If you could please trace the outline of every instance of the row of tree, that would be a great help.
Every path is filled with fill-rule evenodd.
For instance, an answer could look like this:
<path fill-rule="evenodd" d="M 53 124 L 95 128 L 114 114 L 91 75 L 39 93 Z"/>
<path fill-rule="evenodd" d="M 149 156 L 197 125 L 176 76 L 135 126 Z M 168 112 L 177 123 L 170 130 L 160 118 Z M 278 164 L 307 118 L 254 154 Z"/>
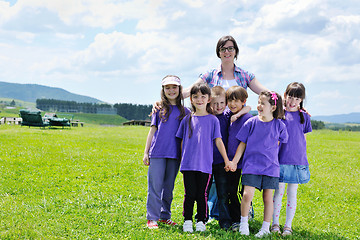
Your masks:
<path fill-rule="evenodd" d="M 149 114 L 150 114 L 152 109 L 152 105 L 145 105 L 126 103 L 115 103 L 113 107 L 117 110 L 117 114 L 129 120 L 146 120 L 150 119 Z"/>
<path fill-rule="evenodd" d="M 67 101 L 51 99 L 36 99 L 36 107 L 44 111 L 63 112 L 72 112 L 70 113 L 79 112 L 87 113 L 108 114 L 117 114 L 129 120 L 146 120 L 150 119 L 149 114 L 151 113 L 152 105 L 146 105 L 126 103 L 117 103 L 113 105 L 107 104 L 85 103 L 80 103 L 73 101 Z M 325 129 L 326 127 L 324 122 L 315 120 L 311 120 L 311 125 L 314 130 Z M 359 131 L 360 127 L 358 126 L 348 126 L 344 127 L 333 127 L 329 129 L 338 130 Z"/>
<path fill-rule="evenodd" d="M 149 119 L 149 115 L 151 112 L 152 105 L 146 105 L 123 103 L 118 103 L 113 105 L 107 104 L 85 103 L 80 103 L 73 101 L 67 101 L 52 99 L 36 99 L 36 107 L 44 111 L 77 113 L 76 112 L 88 113 L 103 114 L 117 114 L 129 120 L 144 120 Z"/>

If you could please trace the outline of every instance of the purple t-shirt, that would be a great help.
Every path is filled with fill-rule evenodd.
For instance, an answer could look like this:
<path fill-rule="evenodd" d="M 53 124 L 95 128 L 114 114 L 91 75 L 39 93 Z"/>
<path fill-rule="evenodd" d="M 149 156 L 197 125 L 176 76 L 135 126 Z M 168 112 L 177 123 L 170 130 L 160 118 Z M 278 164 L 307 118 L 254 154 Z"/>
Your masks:
<path fill-rule="evenodd" d="M 220 128 L 222 139 L 223 142 L 225 147 L 227 146 L 228 138 L 228 129 L 230 121 L 229 116 L 225 113 L 220 114 L 215 116 L 218 118 L 220 124 Z M 214 147 L 213 160 L 213 164 L 217 164 L 224 163 L 224 160 L 219 151 L 215 143 L 214 144 L 213 149 Z"/>
<path fill-rule="evenodd" d="M 174 105 L 170 105 L 170 112 L 168 120 L 165 122 L 161 121 L 160 116 L 158 111 L 152 115 L 151 126 L 156 126 L 157 130 L 154 135 L 152 140 L 151 145 L 149 152 L 149 158 L 167 158 L 180 159 L 180 154 L 181 150 L 179 138 L 178 140 L 175 135 L 177 131 L 180 124 L 180 120 L 178 118 L 180 114 L 178 107 Z M 185 107 L 185 112 L 187 115 L 190 111 Z"/>
<path fill-rule="evenodd" d="M 191 115 L 192 136 L 189 139 L 189 119 L 190 115 L 187 115 L 181 122 L 178 130 L 175 136 L 183 140 L 182 150 L 182 154 L 180 170 L 181 172 L 186 171 L 199 171 L 205 173 L 212 174 L 213 152 L 213 143 L 216 138 L 221 138 L 220 126 L 219 121 L 214 115 L 209 114 L 204 116 L 197 116 Z"/>
<path fill-rule="evenodd" d="M 304 124 L 300 124 L 300 117 L 298 111 L 294 112 L 289 112 L 285 111 L 285 120 L 283 120 L 287 128 L 288 134 L 289 134 L 289 138 L 287 143 L 281 143 L 279 151 L 279 163 L 285 165 L 309 165 L 307 158 L 306 151 L 306 140 L 304 134 L 312 131 L 312 129 L 310 117 L 307 113 L 303 112 L 304 120 L 305 120 Z"/>
<path fill-rule="evenodd" d="M 280 177 L 280 168 L 278 158 L 278 149 L 279 151 L 278 141 L 283 142 L 287 142 L 288 138 L 288 135 L 285 124 L 279 119 L 274 119 L 269 122 L 262 122 L 258 116 L 247 120 L 236 136 L 239 141 L 246 143 L 246 147 L 242 163 L 243 174 L 264 175 L 272 177 Z"/>
<path fill-rule="evenodd" d="M 229 132 L 227 150 L 229 152 L 227 152 L 229 160 L 232 161 L 235 155 L 237 149 L 240 143 L 240 142 L 236 137 L 241 128 L 247 120 L 253 117 L 253 115 L 246 113 L 240 117 L 234 122 L 229 126 Z M 242 163 L 241 159 L 238 163 L 237 168 L 240 169 L 241 167 L 241 161 Z"/>

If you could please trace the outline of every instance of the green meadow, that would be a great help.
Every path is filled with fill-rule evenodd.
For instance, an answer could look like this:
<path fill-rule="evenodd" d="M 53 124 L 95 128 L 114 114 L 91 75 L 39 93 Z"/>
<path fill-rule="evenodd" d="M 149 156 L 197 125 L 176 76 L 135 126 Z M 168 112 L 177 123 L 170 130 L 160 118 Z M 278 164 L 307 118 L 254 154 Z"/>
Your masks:
<path fill-rule="evenodd" d="M 159 230 L 150 230 L 145 227 L 146 217 L 147 167 L 142 164 L 143 151 L 148 127 L 108 127 L 92 125 L 67 129 L 43 129 L 0 125 L 1 148 L 0 153 L 0 239 L 255 239 L 254 235 L 261 226 L 263 205 L 260 192 L 256 192 L 254 201 L 255 219 L 250 222 L 250 237 L 243 237 L 236 233 L 220 230 L 216 222 L 208 223 L 206 233 L 182 233 L 182 205 L 184 192 L 181 172 L 176 181 L 172 211 L 174 221 L 179 222 L 179 226 L 171 227 L 160 225 Z M 360 239 L 360 187 L 360 132 L 331 131 L 325 130 L 308 134 L 308 154 L 312 181 L 299 187 L 297 211 L 293 224 L 294 236 L 284 238 L 280 236 L 272 235 L 266 239 Z M 282 226 L 285 221 L 285 199 L 283 199 L 283 207 L 280 220 Z"/>

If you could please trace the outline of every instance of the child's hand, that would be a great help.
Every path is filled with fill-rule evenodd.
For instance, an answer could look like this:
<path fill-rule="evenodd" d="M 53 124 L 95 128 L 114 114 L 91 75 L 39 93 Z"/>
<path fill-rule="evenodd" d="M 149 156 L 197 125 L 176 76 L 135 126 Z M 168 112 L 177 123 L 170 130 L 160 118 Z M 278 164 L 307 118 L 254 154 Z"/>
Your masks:
<path fill-rule="evenodd" d="M 233 114 L 235 115 L 232 115 L 230 119 L 232 124 L 234 122 L 238 119 L 239 116 L 236 115 L 238 114 Z"/>
<path fill-rule="evenodd" d="M 227 173 L 230 169 L 230 162 L 226 163 L 225 162 L 225 167 L 224 168 Z"/>
<path fill-rule="evenodd" d="M 154 103 L 152 109 L 152 114 L 153 114 L 160 110 L 161 108 L 161 102 L 158 101 Z"/>
<path fill-rule="evenodd" d="M 234 164 L 236 163 L 231 161 L 230 163 L 231 165 L 230 166 L 230 170 L 231 172 L 235 172 L 237 169 L 237 164 Z"/>
<path fill-rule="evenodd" d="M 149 155 L 146 153 L 145 152 L 143 159 L 143 161 L 144 165 L 149 166 L 150 162 Z"/>

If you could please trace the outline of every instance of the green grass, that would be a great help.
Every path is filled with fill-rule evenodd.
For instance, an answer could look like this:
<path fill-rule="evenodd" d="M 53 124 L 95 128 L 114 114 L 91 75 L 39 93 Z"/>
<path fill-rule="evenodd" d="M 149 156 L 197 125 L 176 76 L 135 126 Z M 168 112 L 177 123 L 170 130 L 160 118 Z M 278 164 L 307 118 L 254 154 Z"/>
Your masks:
<path fill-rule="evenodd" d="M 261 226 L 263 209 L 260 192 L 256 192 L 254 201 L 256 214 L 255 221 L 250 223 L 251 237 L 242 237 L 237 233 L 221 231 L 216 223 L 210 223 L 205 233 L 184 234 L 180 226 L 174 227 L 160 226 L 159 230 L 149 230 L 145 228 L 146 217 L 147 169 L 142 163 L 142 155 L 148 127 L 104 127 L 96 126 L 66 129 L 43 129 L 14 126 L 0 126 L 1 147 L 0 152 L 0 239 L 254 239 L 253 235 Z M 359 239 L 360 194 L 359 185 L 360 133 L 325 131 L 315 131 L 308 135 L 308 155 L 310 164 L 311 180 L 308 184 L 300 185 L 298 193 L 298 208 L 293 224 L 294 235 L 285 239 Z M 176 182 L 172 208 L 174 221 L 183 223 L 182 206 L 184 191 L 180 172 Z M 285 212 L 283 211 L 279 222 L 284 223 Z M 284 239 L 273 235 L 270 239 Z"/>

